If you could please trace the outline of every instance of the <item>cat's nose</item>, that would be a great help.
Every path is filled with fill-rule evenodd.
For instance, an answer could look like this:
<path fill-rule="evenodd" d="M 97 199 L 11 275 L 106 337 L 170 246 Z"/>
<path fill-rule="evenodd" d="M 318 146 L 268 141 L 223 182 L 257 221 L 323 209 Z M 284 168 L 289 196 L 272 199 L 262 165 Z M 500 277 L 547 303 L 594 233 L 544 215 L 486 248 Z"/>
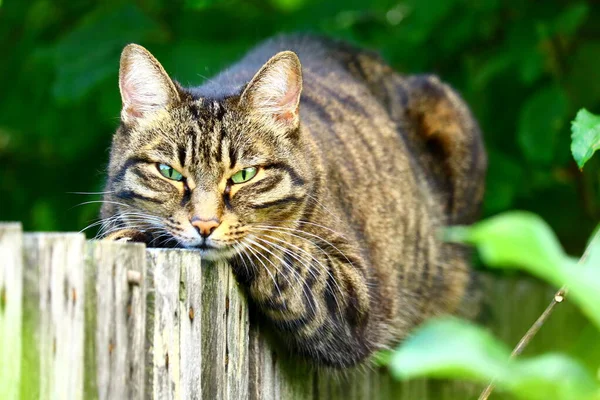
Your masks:
<path fill-rule="evenodd" d="M 194 217 L 190 222 L 196 229 L 200 235 L 204 238 L 208 237 L 221 223 L 215 218 L 207 219 L 203 219 L 198 217 Z"/>

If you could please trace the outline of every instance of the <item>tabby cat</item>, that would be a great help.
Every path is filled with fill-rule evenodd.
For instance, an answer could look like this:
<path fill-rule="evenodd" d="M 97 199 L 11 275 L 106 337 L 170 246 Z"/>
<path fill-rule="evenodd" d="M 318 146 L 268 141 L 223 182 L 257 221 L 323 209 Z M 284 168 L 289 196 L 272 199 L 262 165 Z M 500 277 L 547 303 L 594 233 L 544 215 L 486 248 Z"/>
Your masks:
<path fill-rule="evenodd" d="M 308 36 L 288 36 L 269 40 L 255 48 L 244 59 L 198 88 L 185 88 L 170 78 L 156 59 L 143 47 L 128 44 L 121 56 L 119 84 L 122 100 L 121 123 L 113 139 L 102 215 L 107 239 L 144 241 L 153 246 L 170 246 L 198 249 L 204 260 L 227 260 L 249 297 L 292 350 L 323 366 L 346 367 L 364 360 L 376 350 L 394 345 L 425 319 L 435 315 L 458 312 L 470 285 L 469 254 L 460 246 L 440 242 L 438 228 L 447 224 L 470 223 L 475 219 L 482 198 L 486 158 L 478 125 L 459 95 L 433 75 L 400 76 L 376 55 L 338 42 Z"/>

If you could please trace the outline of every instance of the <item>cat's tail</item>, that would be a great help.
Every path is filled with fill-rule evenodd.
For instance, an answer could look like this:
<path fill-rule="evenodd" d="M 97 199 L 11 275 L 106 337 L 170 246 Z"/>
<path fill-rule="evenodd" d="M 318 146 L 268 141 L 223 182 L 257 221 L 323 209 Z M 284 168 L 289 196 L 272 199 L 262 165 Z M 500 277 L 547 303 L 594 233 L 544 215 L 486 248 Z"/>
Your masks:
<path fill-rule="evenodd" d="M 455 90 L 432 75 L 401 76 L 390 72 L 376 75 L 369 80 L 369 86 L 383 101 L 392 119 L 397 123 L 402 134 L 406 138 L 405 143 L 420 165 L 424 175 L 433 191 L 440 200 L 445 218 L 444 224 L 466 224 L 474 222 L 478 215 L 483 196 L 487 163 L 487 158 L 480 129 L 468 106 Z"/>
<path fill-rule="evenodd" d="M 467 105 L 457 92 L 434 75 L 419 75 L 403 76 L 396 74 L 390 67 L 382 67 L 382 62 L 376 55 L 361 53 L 355 61 L 351 70 L 358 78 L 363 79 L 374 95 L 380 99 L 406 139 L 405 143 L 422 167 L 425 176 L 442 203 L 446 224 L 469 224 L 477 219 L 484 192 L 487 158 L 480 129 L 478 124 Z"/>
<path fill-rule="evenodd" d="M 421 144 L 420 157 L 426 171 L 430 171 L 430 177 L 441 198 L 447 219 L 446 224 L 470 224 L 478 217 L 484 191 L 487 158 L 480 129 L 469 108 L 457 92 L 439 80 L 436 76 L 426 75 L 417 75 L 403 79 L 401 85 L 406 92 L 404 110 L 416 140 Z"/>

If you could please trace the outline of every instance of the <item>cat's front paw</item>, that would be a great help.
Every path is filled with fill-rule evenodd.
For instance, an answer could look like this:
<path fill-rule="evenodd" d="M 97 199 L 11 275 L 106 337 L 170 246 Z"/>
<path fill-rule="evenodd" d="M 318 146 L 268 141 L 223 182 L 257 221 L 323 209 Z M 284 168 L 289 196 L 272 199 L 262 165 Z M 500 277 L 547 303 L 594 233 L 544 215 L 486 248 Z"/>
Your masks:
<path fill-rule="evenodd" d="M 148 244 L 152 238 L 148 234 L 137 230 L 131 229 L 124 229 L 112 233 L 104 237 L 103 240 L 106 240 L 122 242 L 136 242 Z"/>

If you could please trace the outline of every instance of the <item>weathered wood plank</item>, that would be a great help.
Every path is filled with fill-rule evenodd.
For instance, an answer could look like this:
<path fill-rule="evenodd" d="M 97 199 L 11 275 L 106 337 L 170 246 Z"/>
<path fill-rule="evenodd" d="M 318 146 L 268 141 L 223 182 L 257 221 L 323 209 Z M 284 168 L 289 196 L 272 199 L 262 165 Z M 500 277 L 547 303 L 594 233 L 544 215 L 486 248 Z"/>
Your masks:
<path fill-rule="evenodd" d="M 203 362 L 201 350 L 202 336 L 202 311 L 206 306 L 201 303 L 203 286 L 199 254 L 193 251 L 181 250 L 163 250 L 153 249 L 148 252 L 149 261 L 148 268 L 153 277 L 154 296 L 154 305 L 152 349 L 154 366 L 153 379 L 153 398 L 158 399 L 200 398 L 204 376 L 201 372 Z M 193 318 L 190 318 L 190 309 L 192 309 Z"/>
<path fill-rule="evenodd" d="M 203 263 L 202 268 L 202 373 L 202 399 L 242 399 L 248 397 L 248 312 L 247 305 L 240 289 L 227 264 L 221 263 Z"/>
<path fill-rule="evenodd" d="M 204 263 L 203 267 L 202 296 L 202 307 L 201 318 L 204 334 L 202 338 L 202 399 L 223 399 L 225 395 L 226 383 L 226 372 L 225 368 L 226 358 L 226 341 L 223 336 L 226 332 L 226 308 L 228 289 L 228 272 L 218 264 Z"/>
<path fill-rule="evenodd" d="M 146 322 L 147 312 L 147 293 L 149 289 L 147 285 L 147 262 L 145 246 L 138 244 L 132 244 L 128 246 L 135 246 L 135 257 L 129 265 L 127 273 L 128 285 L 127 322 L 129 352 L 130 356 L 127 361 L 129 378 L 133 386 L 128 388 L 128 399 L 144 399 L 146 391 L 145 385 L 148 380 L 147 376 L 148 372 L 146 368 L 148 355 L 146 349 L 147 341 Z"/>
<path fill-rule="evenodd" d="M 249 336 L 249 317 L 248 306 L 243 291 L 236 280 L 227 264 L 222 264 L 217 267 L 224 269 L 227 273 L 227 283 L 226 324 L 227 331 L 224 337 L 226 341 L 226 352 L 225 369 L 227 376 L 227 381 L 226 399 L 248 399 L 248 384 L 249 356 L 248 352 Z"/>
<path fill-rule="evenodd" d="M 280 383 L 277 385 L 282 400 L 308 400 L 316 397 L 315 388 L 317 384 L 317 374 L 306 362 L 292 359 L 283 355 L 277 355 L 276 365 L 278 370 L 276 376 Z"/>
<path fill-rule="evenodd" d="M 80 234 L 27 234 L 25 238 L 25 299 L 28 304 L 25 308 L 36 323 L 35 336 L 39 341 L 28 344 L 36 346 L 39 363 L 39 386 L 34 382 L 23 395 L 29 398 L 32 392 L 38 392 L 41 399 L 83 399 L 84 301 L 85 296 L 84 275 L 84 236 Z M 38 370 L 27 370 L 27 374 L 36 374 Z"/>
<path fill-rule="evenodd" d="M 22 331 L 23 332 L 22 351 L 21 399 L 40 399 L 41 372 L 41 367 L 40 352 L 41 348 L 40 325 L 41 321 L 40 306 L 40 269 L 38 265 L 37 243 L 24 238 L 23 249 L 23 308 Z"/>
<path fill-rule="evenodd" d="M 182 399 L 200 399 L 201 382 L 202 346 L 202 293 L 203 285 L 200 261 L 199 257 L 188 257 L 188 262 L 181 263 L 180 298 L 180 344 L 181 366 L 182 394 Z"/>
<path fill-rule="evenodd" d="M 249 338 L 249 400 L 256 400 L 262 399 L 267 400 L 272 400 L 279 399 L 280 395 L 274 359 L 276 357 L 274 352 L 266 342 L 264 335 L 257 321 L 252 321 L 253 325 L 250 327 Z"/>
<path fill-rule="evenodd" d="M 86 277 L 86 369 L 86 399 L 143 399 L 145 379 L 145 328 L 146 306 L 146 285 L 145 281 L 146 259 L 145 246 L 141 244 L 129 244 L 101 241 L 88 243 L 87 250 Z"/>
<path fill-rule="evenodd" d="M 21 225 L 17 223 L 0 224 L 0 358 L 0 398 L 8 400 L 18 399 L 20 395 L 21 365 L 22 321 L 23 277 L 23 241 Z"/>
<path fill-rule="evenodd" d="M 187 255 L 180 251 L 153 250 L 148 250 L 148 269 L 152 272 L 154 288 L 154 308 L 152 348 L 153 360 L 153 399 L 181 399 L 179 321 L 179 299 L 180 277 L 180 266 L 183 261 L 181 257 Z"/>

